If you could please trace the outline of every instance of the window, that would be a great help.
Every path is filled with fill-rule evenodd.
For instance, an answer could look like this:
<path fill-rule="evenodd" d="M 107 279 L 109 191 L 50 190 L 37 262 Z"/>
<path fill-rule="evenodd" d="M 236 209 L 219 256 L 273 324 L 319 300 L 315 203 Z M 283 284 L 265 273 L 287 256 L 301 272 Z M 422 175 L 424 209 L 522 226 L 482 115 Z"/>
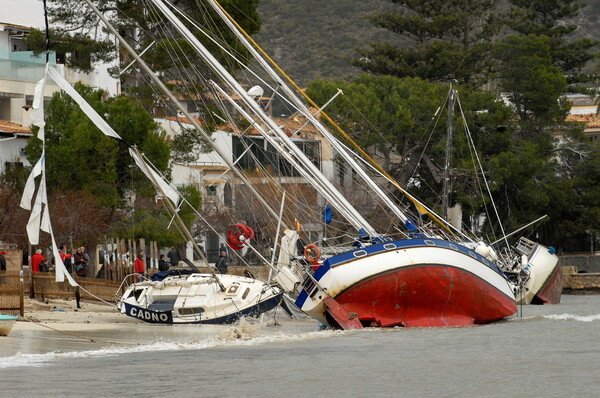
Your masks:
<path fill-rule="evenodd" d="M 233 137 L 233 157 L 236 159 L 244 153 L 238 164 L 240 168 L 247 170 L 253 170 L 259 167 L 263 167 L 268 171 L 276 175 L 283 176 L 299 176 L 299 173 L 280 154 L 275 148 L 261 137 Z M 294 142 L 299 148 L 313 163 L 318 168 L 320 168 L 320 141 L 294 140 Z"/>
<path fill-rule="evenodd" d="M 211 197 L 215 197 L 217 194 L 217 188 L 213 185 L 211 185 L 206 187 L 206 192 L 207 196 Z"/>

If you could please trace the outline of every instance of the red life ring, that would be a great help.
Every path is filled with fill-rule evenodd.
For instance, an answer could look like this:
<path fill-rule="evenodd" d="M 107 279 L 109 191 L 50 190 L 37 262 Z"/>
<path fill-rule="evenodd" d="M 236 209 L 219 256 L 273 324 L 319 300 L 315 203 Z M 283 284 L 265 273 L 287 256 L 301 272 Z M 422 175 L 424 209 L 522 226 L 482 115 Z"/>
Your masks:
<path fill-rule="evenodd" d="M 244 246 L 244 242 L 248 240 L 253 239 L 255 235 L 253 229 L 243 224 L 237 224 L 233 226 L 234 230 L 228 231 L 227 236 L 227 243 L 232 249 L 237 251 L 242 249 Z"/>
<path fill-rule="evenodd" d="M 314 244 L 310 244 L 304 247 L 304 256 L 309 263 L 313 264 L 317 262 L 320 258 L 321 254 L 321 252 L 318 246 Z"/>

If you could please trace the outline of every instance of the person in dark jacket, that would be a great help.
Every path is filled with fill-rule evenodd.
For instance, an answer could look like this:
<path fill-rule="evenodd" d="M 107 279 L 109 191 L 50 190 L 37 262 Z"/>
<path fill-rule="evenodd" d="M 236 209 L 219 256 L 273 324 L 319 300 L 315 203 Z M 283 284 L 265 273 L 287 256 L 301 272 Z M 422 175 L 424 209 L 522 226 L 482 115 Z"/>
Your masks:
<path fill-rule="evenodd" d="M 169 264 L 165 259 L 165 255 L 161 253 L 158 264 L 159 271 L 167 271 L 169 268 Z"/>
<path fill-rule="evenodd" d="M 170 265 L 174 267 L 178 266 L 180 259 L 178 251 L 173 247 L 172 247 L 167 254 L 168 259 L 169 257 Z"/>
<path fill-rule="evenodd" d="M 88 257 L 85 251 L 84 247 L 79 247 L 73 257 L 74 259 L 76 275 L 78 276 L 85 277 L 87 276 L 87 271 L 89 255 Z"/>
<path fill-rule="evenodd" d="M 228 262 L 227 253 L 225 249 L 221 249 L 220 251 L 218 260 L 216 264 L 216 268 L 217 268 L 220 274 L 226 274 L 227 272 L 227 268 Z"/>
<path fill-rule="evenodd" d="M 2 271 L 6 271 L 7 267 L 6 260 L 4 256 L 7 253 L 3 251 L 4 252 L 0 252 L 0 270 Z"/>

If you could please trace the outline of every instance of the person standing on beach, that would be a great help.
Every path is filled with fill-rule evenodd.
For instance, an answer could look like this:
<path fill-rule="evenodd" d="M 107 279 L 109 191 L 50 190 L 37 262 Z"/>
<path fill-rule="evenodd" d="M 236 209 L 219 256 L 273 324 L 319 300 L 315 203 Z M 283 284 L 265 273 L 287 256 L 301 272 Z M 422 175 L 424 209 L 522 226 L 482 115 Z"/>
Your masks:
<path fill-rule="evenodd" d="M 3 251 L 1 252 L 0 253 L 0 271 L 6 271 L 7 267 L 6 260 L 4 256 L 7 253 Z"/>
<path fill-rule="evenodd" d="M 41 249 L 37 249 L 34 255 L 32 255 L 31 260 L 31 271 L 34 272 L 40 272 L 39 264 L 46 258 L 42 255 L 42 251 Z"/>
<path fill-rule="evenodd" d="M 140 250 L 134 262 L 134 271 L 136 274 L 143 275 L 145 271 L 144 256 L 144 250 Z"/>
<path fill-rule="evenodd" d="M 87 275 L 87 265 L 89 257 L 84 251 L 84 247 L 79 247 L 74 255 L 74 259 L 76 274 L 77 276 L 86 277 Z"/>
<path fill-rule="evenodd" d="M 158 266 L 159 271 L 166 271 L 169 269 L 169 265 L 167 261 L 165 259 L 165 255 L 163 254 L 161 254 L 159 259 Z"/>
<path fill-rule="evenodd" d="M 175 247 L 172 247 L 167 254 L 168 257 L 171 264 L 171 266 L 175 267 L 179 265 L 180 259 L 179 254 Z"/>
<path fill-rule="evenodd" d="M 219 258 L 216 264 L 216 268 L 217 268 L 220 274 L 227 274 L 228 269 L 227 266 L 228 263 L 227 254 L 226 250 L 222 248 L 219 254 Z"/>

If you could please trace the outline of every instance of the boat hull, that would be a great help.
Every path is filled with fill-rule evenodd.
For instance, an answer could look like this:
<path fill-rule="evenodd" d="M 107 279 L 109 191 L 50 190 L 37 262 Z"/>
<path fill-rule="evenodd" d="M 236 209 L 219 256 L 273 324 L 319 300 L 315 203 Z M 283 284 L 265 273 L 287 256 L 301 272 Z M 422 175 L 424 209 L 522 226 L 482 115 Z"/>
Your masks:
<path fill-rule="evenodd" d="M 404 326 L 412 327 L 447 326 L 459 326 L 488 323 L 514 315 L 517 309 L 514 292 L 504 275 L 493 263 L 466 247 L 439 240 L 409 240 L 377 245 L 367 250 L 359 250 L 343 255 L 341 259 L 332 258 L 332 264 L 316 272 L 315 277 L 324 291 L 316 291 L 309 282 L 295 303 L 308 314 L 335 328 L 335 320 L 328 315 L 321 302 L 327 294 L 332 297 L 349 313 L 357 316 L 363 325 L 379 327 Z M 357 252 L 362 256 L 355 258 Z"/>
<path fill-rule="evenodd" d="M 529 273 L 529 277 L 517 299 L 519 304 L 556 304 L 560 303 L 560 297 L 562 293 L 562 269 L 558 262 L 558 258 L 555 254 L 551 253 L 547 247 L 539 244 L 534 244 L 530 252 L 524 253 L 527 257 L 527 264 L 523 269 Z"/>
<path fill-rule="evenodd" d="M 387 327 L 399 325 L 409 327 L 460 326 L 487 323 L 513 315 L 517 311 L 514 299 L 507 297 L 485 281 L 458 268 L 435 265 L 420 265 L 399 268 L 384 274 L 375 276 L 360 282 L 335 297 L 338 302 L 349 312 L 359 314 L 359 319 L 370 326 Z"/>
<path fill-rule="evenodd" d="M 561 298 L 563 286 L 563 280 L 562 267 L 557 264 L 554 269 L 554 270 L 540 290 L 536 293 L 531 302 L 531 304 L 559 304 Z"/>
<path fill-rule="evenodd" d="M 196 320 L 189 319 L 173 318 L 173 311 L 154 311 L 149 309 L 136 306 L 128 303 L 124 303 L 124 313 L 129 316 L 149 323 L 176 324 L 230 324 L 235 322 L 241 318 L 247 316 L 253 316 L 270 310 L 274 308 L 281 302 L 283 294 L 277 294 L 246 308 L 234 311 L 221 317 L 204 319 L 200 318 Z"/>
<path fill-rule="evenodd" d="M 8 335 L 12 329 L 15 323 L 18 318 L 18 316 L 5 315 L 0 315 L 0 336 L 8 336 Z"/>

